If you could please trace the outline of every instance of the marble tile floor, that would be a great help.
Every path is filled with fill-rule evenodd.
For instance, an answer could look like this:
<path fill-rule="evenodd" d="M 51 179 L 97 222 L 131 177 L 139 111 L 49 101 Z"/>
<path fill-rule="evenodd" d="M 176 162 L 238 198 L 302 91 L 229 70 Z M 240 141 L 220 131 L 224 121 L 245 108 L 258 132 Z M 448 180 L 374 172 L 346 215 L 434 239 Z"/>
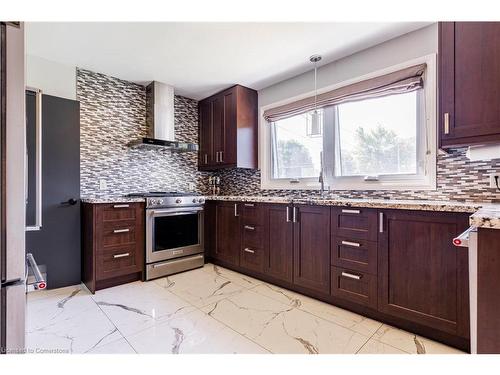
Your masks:
<path fill-rule="evenodd" d="M 94 295 L 81 285 L 28 294 L 27 348 L 34 352 L 56 350 L 67 353 L 96 353 L 113 354 L 144 353 L 220 353 L 262 354 L 269 353 L 294 354 L 306 353 L 317 354 L 444 354 L 463 353 L 453 348 L 296 293 L 211 264 L 207 264 L 202 268 L 148 282 L 136 282 L 99 291 Z"/>

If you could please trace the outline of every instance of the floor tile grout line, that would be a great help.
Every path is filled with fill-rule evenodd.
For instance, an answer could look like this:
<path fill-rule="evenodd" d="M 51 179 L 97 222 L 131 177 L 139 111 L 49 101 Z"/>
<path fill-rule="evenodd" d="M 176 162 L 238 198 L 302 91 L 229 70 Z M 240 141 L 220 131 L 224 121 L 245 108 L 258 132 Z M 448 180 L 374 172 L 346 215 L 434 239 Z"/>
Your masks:
<path fill-rule="evenodd" d="M 365 343 L 357 350 L 355 354 L 359 354 L 359 353 L 364 346 L 372 339 L 381 327 L 382 327 L 383 323 L 381 323 L 381 325 L 375 330 L 371 336 L 369 336 Z"/>
<path fill-rule="evenodd" d="M 314 313 L 299 307 L 292 307 L 295 309 L 313 316 L 329 323 L 349 330 L 362 336 L 371 338 L 380 328 L 383 324 L 382 322 L 376 321 L 381 325 L 370 335 L 372 336 L 368 336 L 364 334 L 354 330 L 349 327 L 344 326 L 336 322 L 327 319 Z M 277 302 L 284 303 L 278 299 L 264 294 L 257 291 L 253 291 L 256 293 L 260 295 L 265 297 L 270 298 Z M 359 314 L 356 314 L 362 317 L 364 319 L 372 319 Z M 302 294 L 296 292 L 292 292 L 301 296 L 303 296 Z M 339 308 L 338 307 L 334 305 L 331 306 Z M 310 298 L 310 297 L 305 296 L 303 297 Z M 269 284 L 273 286 L 275 285 L 273 284 Z M 349 310 L 344 310 L 347 311 Z"/>
<path fill-rule="evenodd" d="M 202 310 L 201 311 L 202 308 L 210 305 L 210 304 L 198 309 L 200 312 L 220 323 L 238 335 L 250 341 L 272 354 L 276 354 L 262 345 L 258 343 L 251 338 L 237 331 L 233 328 L 222 321 L 209 314 Z M 223 300 L 220 300 L 215 303 L 217 303 Z M 225 297 L 224 300 L 226 299 Z"/>
<path fill-rule="evenodd" d="M 92 298 L 93 301 L 96 305 L 102 312 L 114 327 L 115 327 L 122 337 L 134 351 L 137 355 L 138 354 L 137 350 L 133 347 L 133 345 L 129 342 L 127 338 L 117 326 L 111 319 L 97 302 Z M 116 339 L 107 344 L 110 344 L 119 341 L 119 339 Z"/>

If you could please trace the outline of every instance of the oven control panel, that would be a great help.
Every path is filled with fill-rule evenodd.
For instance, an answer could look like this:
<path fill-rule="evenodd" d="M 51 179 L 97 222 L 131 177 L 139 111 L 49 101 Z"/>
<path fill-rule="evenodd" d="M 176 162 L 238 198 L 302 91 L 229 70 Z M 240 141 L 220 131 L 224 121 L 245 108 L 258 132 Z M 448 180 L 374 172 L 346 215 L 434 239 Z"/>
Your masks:
<path fill-rule="evenodd" d="M 182 197 L 155 197 L 147 198 L 147 207 L 149 208 L 156 207 L 154 208 L 165 207 L 175 207 L 196 206 L 200 206 L 204 204 L 206 200 L 202 197 L 196 196 L 184 196 Z"/>

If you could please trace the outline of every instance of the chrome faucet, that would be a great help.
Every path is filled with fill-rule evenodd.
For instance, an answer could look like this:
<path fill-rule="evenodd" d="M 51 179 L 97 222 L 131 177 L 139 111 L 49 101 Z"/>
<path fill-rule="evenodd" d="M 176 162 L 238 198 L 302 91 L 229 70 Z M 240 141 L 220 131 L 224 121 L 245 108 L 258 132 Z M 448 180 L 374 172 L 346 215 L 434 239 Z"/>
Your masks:
<path fill-rule="evenodd" d="M 320 152 L 320 172 L 318 181 L 320 182 L 320 194 L 322 198 L 324 197 L 325 189 L 325 184 L 324 169 L 323 152 Z M 326 191 L 330 191 L 330 187 L 328 186 Z"/>

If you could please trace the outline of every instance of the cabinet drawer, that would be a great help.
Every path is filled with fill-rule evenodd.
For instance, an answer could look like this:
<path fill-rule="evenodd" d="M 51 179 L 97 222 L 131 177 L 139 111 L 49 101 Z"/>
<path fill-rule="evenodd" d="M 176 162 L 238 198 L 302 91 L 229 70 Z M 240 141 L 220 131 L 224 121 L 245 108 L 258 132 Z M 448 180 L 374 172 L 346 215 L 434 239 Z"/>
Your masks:
<path fill-rule="evenodd" d="M 263 210 L 259 204 L 250 202 L 243 202 L 239 204 L 241 211 L 242 221 L 244 224 L 255 225 L 262 224 L 263 218 Z"/>
<path fill-rule="evenodd" d="M 377 243 L 370 241 L 358 239 L 345 238 L 334 236 L 332 237 L 331 261 L 333 266 L 343 267 L 362 272 L 366 272 L 375 275 L 377 274 Z"/>
<path fill-rule="evenodd" d="M 376 309 L 377 307 L 377 277 L 373 275 L 364 272 L 354 271 L 345 268 L 335 267 L 331 267 L 331 292 L 332 296 L 347 300 Z"/>
<path fill-rule="evenodd" d="M 113 204 L 103 204 L 100 208 L 100 215 L 102 222 L 118 221 L 127 220 L 135 220 L 137 216 L 137 211 L 138 203 L 115 203 Z"/>
<path fill-rule="evenodd" d="M 121 245 L 128 244 L 133 244 L 137 241 L 136 222 L 134 221 L 124 221 L 122 222 L 115 222 L 105 223 L 102 233 L 101 246 L 97 249 L 101 251 L 108 247 Z"/>
<path fill-rule="evenodd" d="M 241 250 L 240 261 L 240 266 L 244 268 L 258 272 L 263 272 L 264 260 L 264 253 L 263 249 L 253 247 L 244 245 Z"/>
<path fill-rule="evenodd" d="M 264 240 L 264 232 L 263 227 L 259 225 L 254 225 L 246 224 L 242 226 L 242 243 L 244 247 L 247 246 L 254 248 L 263 248 Z"/>
<path fill-rule="evenodd" d="M 110 251 L 97 255 L 97 278 L 100 280 L 127 274 L 139 271 L 143 267 L 138 262 L 139 257 L 137 257 L 136 245 L 131 246 L 115 247 Z"/>
<path fill-rule="evenodd" d="M 342 237 L 368 240 L 373 241 L 377 241 L 377 225 L 378 221 L 377 216 L 377 210 L 360 208 L 345 207 L 343 208 L 332 208 L 332 232 Z"/>

